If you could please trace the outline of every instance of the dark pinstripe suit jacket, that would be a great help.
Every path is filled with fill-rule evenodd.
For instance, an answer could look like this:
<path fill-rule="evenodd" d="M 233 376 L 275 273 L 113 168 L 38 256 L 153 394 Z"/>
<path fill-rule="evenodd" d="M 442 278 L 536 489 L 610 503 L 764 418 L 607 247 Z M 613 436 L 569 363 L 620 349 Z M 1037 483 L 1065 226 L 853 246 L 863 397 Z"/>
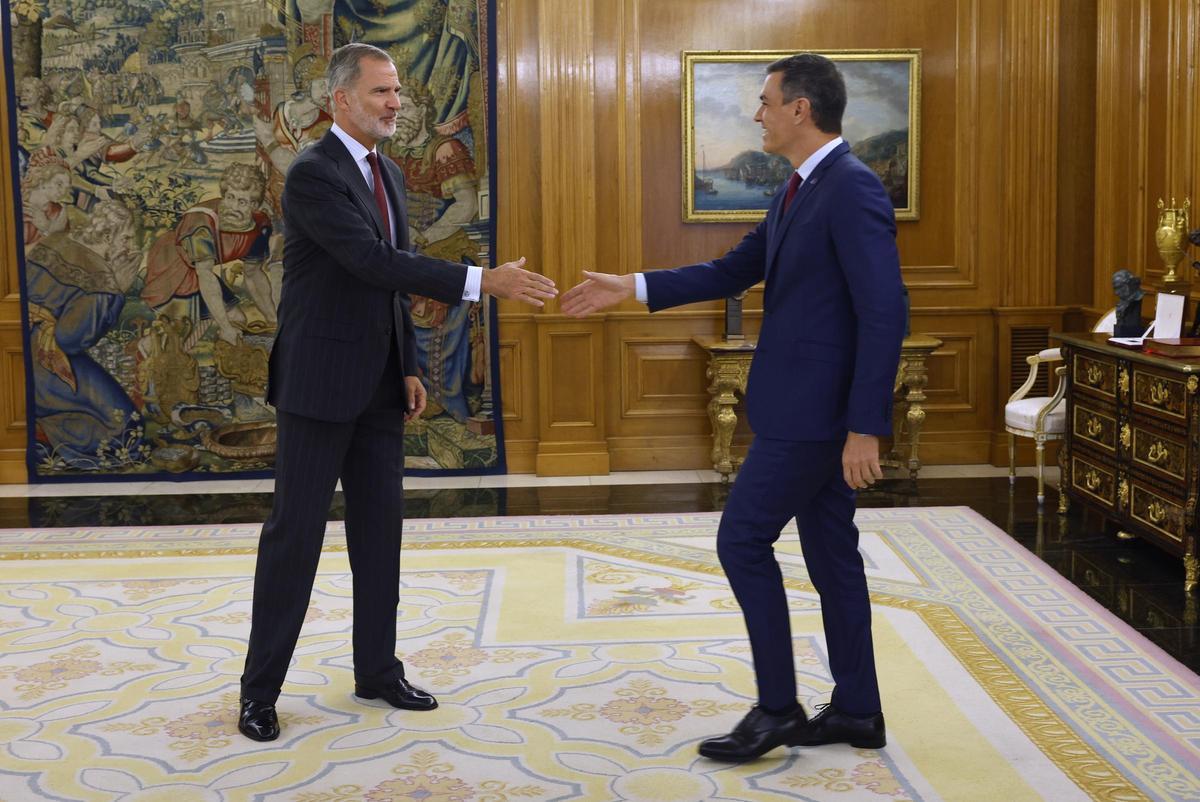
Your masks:
<path fill-rule="evenodd" d="M 373 195 L 360 170 L 336 135 L 329 131 L 320 142 L 303 152 L 288 171 L 282 200 L 285 226 L 284 274 L 277 335 L 270 361 L 268 400 L 280 410 L 324 421 L 352 421 L 369 403 L 384 371 L 391 338 L 396 338 L 404 376 L 417 374 L 416 350 L 410 311 L 409 292 L 452 304 L 461 302 L 467 271 L 466 266 L 411 253 L 403 178 L 395 162 L 383 157 L 385 187 L 394 210 L 398 248 L 388 243 Z"/>

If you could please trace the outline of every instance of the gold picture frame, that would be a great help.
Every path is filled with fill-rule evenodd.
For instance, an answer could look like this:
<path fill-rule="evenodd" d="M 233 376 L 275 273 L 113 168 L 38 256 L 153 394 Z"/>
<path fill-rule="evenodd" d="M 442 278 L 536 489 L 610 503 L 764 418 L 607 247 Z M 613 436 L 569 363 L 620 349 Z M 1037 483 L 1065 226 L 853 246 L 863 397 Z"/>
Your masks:
<path fill-rule="evenodd" d="M 681 52 L 683 160 L 683 222 L 756 222 L 762 220 L 773 196 L 791 169 L 782 159 L 761 153 L 761 128 L 753 119 L 767 65 L 798 51 L 685 51 Z M 842 130 L 853 151 L 878 173 L 892 197 L 897 221 L 920 219 L 920 95 L 921 53 L 920 49 L 813 50 L 837 63 L 846 81 L 848 100 Z"/>

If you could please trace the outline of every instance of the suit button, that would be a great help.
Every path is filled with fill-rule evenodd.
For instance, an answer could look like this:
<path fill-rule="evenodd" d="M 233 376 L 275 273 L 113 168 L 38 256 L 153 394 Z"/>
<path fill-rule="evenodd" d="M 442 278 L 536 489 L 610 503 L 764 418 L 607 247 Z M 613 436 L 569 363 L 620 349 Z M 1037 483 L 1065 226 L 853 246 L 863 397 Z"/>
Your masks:
<path fill-rule="evenodd" d="M 385 337 L 390 337 L 392 334 L 392 326 L 391 328 L 390 326 L 385 329 L 384 333 Z"/>

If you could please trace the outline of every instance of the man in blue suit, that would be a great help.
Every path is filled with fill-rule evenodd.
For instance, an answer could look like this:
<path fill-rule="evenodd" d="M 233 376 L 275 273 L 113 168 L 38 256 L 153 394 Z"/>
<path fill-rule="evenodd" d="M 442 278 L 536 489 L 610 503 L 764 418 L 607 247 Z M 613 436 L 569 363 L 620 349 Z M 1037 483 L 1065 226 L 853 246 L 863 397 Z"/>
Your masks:
<path fill-rule="evenodd" d="M 712 262 L 625 276 L 585 272 L 586 280 L 563 295 L 560 308 L 569 315 L 580 317 L 635 296 L 653 310 L 731 296 L 765 280 L 764 315 L 746 392 L 748 418 L 756 436 L 725 507 L 717 537 L 718 555 L 745 616 L 755 668 L 759 702 L 730 734 L 701 742 L 699 752 L 709 758 L 737 762 L 754 759 L 776 747 L 844 742 L 860 748 L 881 748 L 887 742 L 873 656 L 868 590 L 854 522 L 855 492 L 881 478 L 878 437 L 890 434 L 892 391 L 906 322 L 892 204 L 878 177 L 852 154 L 840 135 L 846 95 L 843 79 L 830 59 L 803 53 L 769 65 L 755 119 L 763 128 L 763 150 L 786 157 L 797 171 L 775 197 L 765 219 L 730 252 Z M 787 599 L 773 546 L 786 522 L 796 517 L 807 570 L 821 600 L 834 689 L 830 702 L 810 721 L 797 700 Z"/>
<path fill-rule="evenodd" d="M 524 258 L 488 270 L 426 257 L 411 251 L 403 176 L 391 159 L 377 155 L 376 144 L 394 135 L 401 88 L 394 63 L 383 49 L 355 42 L 333 52 L 327 73 L 335 123 L 326 135 L 294 160 L 287 175 L 282 200 L 285 225 L 284 274 L 277 335 L 270 359 L 268 400 L 276 406 L 278 426 L 274 504 L 260 535 L 247 659 L 241 682 L 240 731 L 251 740 L 272 741 L 280 732 L 275 706 L 305 616 L 319 560 L 331 498 L 340 478 L 344 492 L 346 541 L 353 578 L 353 659 L 356 695 L 408 710 L 431 710 L 438 705 L 433 696 L 409 683 L 395 652 L 403 505 L 404 425 L 423 411 L 427 395 L 419 377 L 409 295 L 415 293 L 450 304 L 479 300 L 482 292 L 539 306 L 556 293 L 552 280 L 523 269 Z"/>

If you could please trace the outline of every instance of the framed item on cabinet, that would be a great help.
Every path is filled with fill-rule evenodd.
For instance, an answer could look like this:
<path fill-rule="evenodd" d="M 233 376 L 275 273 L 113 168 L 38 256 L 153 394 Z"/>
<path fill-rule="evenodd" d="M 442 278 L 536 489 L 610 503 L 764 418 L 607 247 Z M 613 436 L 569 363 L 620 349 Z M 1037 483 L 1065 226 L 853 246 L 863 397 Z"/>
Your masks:
<path fill-rule="evenodd" d="M 682 51 L 683 221 L 688 222 L 760 221 L 764 217 L 772 198 L 794 169 L 783 157 L 764 153 L 761 148 L 761 126 L 754 121 L 767 65 L 798 51 Z M 879 175 L 893 202 L 897 221 L 919 219 L 920 86 L 921 51 L 917 49 L 815 51 L 836 62 L 845 80 L 848 99 L 842 134 L 855 154 Z"/>

